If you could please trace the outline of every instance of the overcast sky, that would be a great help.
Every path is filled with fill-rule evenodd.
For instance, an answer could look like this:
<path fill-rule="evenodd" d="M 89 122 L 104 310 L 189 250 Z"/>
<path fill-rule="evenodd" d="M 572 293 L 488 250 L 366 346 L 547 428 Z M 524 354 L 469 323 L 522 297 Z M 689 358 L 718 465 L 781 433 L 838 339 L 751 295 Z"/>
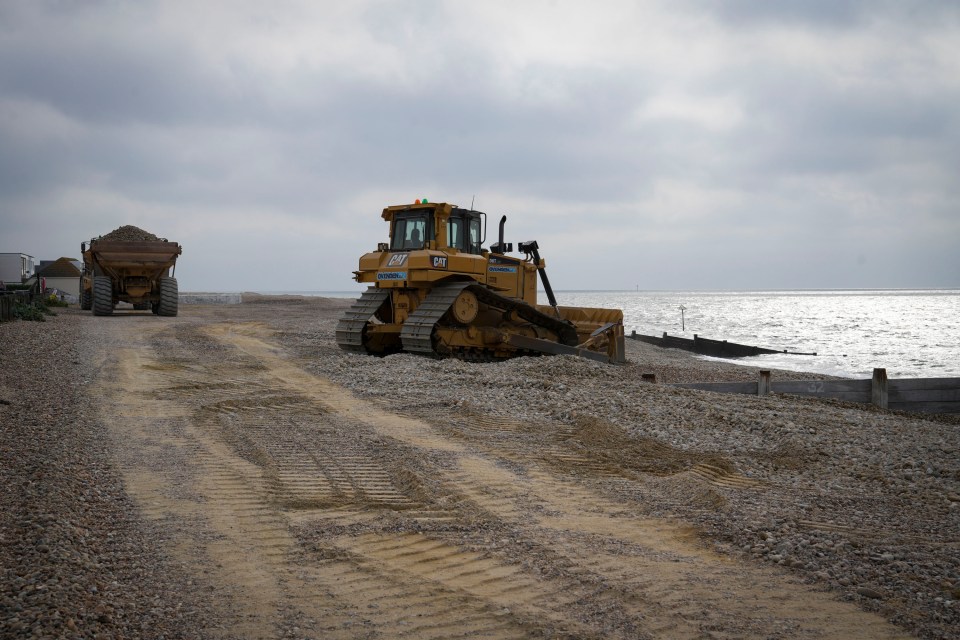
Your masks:
<path fill-rule="evenodd" d="M 177 271 L 181 291 L 351 290 L 359 256 L 387 238 L 382 207 L 426 197 L 488 212 L 490 244 L 500 215 L 507 214 L 507 241 L 538 240 L 555 289 L 732 289 L 960 287 L 960 2 L 823 0 L 499 1 L 324 2 L 0 0 L 0 252 L 23 252 L 41 259 L 80 258 L 79 243 L 129 223 L 184 245 Z"/>

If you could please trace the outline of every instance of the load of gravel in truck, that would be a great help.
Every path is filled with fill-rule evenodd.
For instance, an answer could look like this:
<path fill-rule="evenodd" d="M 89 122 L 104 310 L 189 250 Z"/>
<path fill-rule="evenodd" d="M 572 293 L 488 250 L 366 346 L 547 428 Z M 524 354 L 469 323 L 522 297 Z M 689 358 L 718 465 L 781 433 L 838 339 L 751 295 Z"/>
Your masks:
<path fill-rule="evenodd" d="M 131 225 L 123 225 L 114 230 L 109 233 L 99 237 L 99 240 L 128 241 L 167 241 L 151 233 L 138 227 Z"/>
<path fill-rule="evenodd" d="M 93 315 L 110 315 L 119 302 L 131 303 L 135 310 L 151 310 L 159 316 L 177 316 L 179 298 L 177 282 L 173 276 L 177 257 L 183 252 L 179 243 L 169 241 L 133 225 L 124 225 L 108 233 L 81 244 L 84 266 L 81 282 L 81 309 L 93 310 Z"/>

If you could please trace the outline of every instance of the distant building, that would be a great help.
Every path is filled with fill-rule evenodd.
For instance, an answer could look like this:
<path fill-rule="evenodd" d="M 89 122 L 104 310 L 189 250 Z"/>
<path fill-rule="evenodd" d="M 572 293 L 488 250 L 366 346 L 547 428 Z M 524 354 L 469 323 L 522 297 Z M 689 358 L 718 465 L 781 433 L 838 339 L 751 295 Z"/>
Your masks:
<path fill-rule="evenodd" d="M 30 278 L 35 275 L 36 267 L 36 261 L 34 257 L 23 253 L 0 253 L 0 282 L 7 284 L 23 284 Z"/>
<path fill-rule="evenodd" d="M 40 260 L 36 265 L 36 272 L 41 272 L 49 266 L 58 261 L 56 260 Z M 83 266 L 83 262 L 79 260 L 68 259 L 78 270 L 82 271 Z"/>
<path fill-rule="evenodd" d="M 81 271 L 76 265 L 77 261 L 71 258 L 62 257 L 54 261 L 42 261 L 41 266 L 36 273 L 36 277 L 43 278 L 46 289 L 56 289 L 63 293 L 75 298 L 79 296 Z"/>

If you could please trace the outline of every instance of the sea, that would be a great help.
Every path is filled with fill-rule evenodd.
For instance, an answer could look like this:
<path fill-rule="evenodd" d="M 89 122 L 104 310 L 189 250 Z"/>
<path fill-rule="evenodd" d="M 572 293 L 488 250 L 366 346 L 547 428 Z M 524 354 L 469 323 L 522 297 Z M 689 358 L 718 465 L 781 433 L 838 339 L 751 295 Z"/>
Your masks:
<path fill-rule="evenodd" d="M 737 364 L 767 368 L 814 372 L 849 378 L 870 378 L 874 368 L 886 368 L 888 378 L 960 377 L 960 290 L 813 290 L 791 291 L 667 291 L 605 292 L 570 291 L 557 293 L 559 305 L 613 307 L 622 308 L 626 332 L 657 336 L 664 333 L 685 338 L 701 337 L 812 355 L 772 354 L 736 359 Z"/>
<path fill-rule="evenodd" d="M 562 306 L 622 308 L 626 333 L 656 336 L 700 337 L 793 352 L 735 359 L 738 365 L 820 373 L 849 378 L 870 378 L 874 368 L 886 368 L 888 378 L 960 377 L 960 289 L 866 289 L 862 290 L 695 291 L 556 291 L 557 302 Z M 360 292 L 286 292 L 307 295 L 357 297 Z M 540 302 L 545 303 L 546 297 L 541 291 Z"/>

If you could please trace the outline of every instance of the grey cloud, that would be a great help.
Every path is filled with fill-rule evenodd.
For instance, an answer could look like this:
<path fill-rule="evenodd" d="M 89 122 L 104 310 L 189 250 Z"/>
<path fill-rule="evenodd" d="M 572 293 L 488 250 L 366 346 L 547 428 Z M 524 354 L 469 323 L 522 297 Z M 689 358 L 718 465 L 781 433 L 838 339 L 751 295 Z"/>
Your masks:
<path fill-rule="evenodd" d="M 346 25 L 364 37 L 389 43 L 411 78 L 369 76 L 344 60 L 315 59 L 278 68 L 256 64 L 256 55 L 236 58 L 174 29 L 141 30 L 132 41 L 111 3 L 62 5 L 0 5 L 0 205 L 25 221 L 15 240 L 22 245 L 39 238 L 29 219 L 53 211 L 63 219 L 36 253 L 66 254 L 86 236 L 138 221 L 155 232 L 197 234 L 185 237 L 184 285 L 236 289 L 269 285 L 270 278 L 220 255 L 224 247 L 204 235 L 215 220 L 237 220 L 229 246 L 269 250 L 276 260 L 331 275 L 322 283 L 290 282 L 290 288 L 344 288 L 357 256 L 381 238 L 380 207 L 423 195 L 467 204 L 474 194 L 490 215 L 510 214 L 510 233 L 541 239 L 560 288 L 595 287 L 600 266 L 622 275 L 630 289 L 636 272 L 658 280 L 643 287 L 906 286 L 955 284 L 960 262 L 942 238 L 960 236 L 955 214 L 960 195 L 950 168 L 960 166 L 955 80 L 950 80 L 951 61 L 935 48 L 910 49 L 910 64 L 886 69 L 882 38 L 857 39 L 855 55 L 862 56 L 862 84 L 841 84 L 830 70 L 779 50 L 757 50 L 694 69 L 684 60 L 647 59 L 642 47 L 619 62 L 560 64 L 543 58 L 515 62 L 505 87 L 497 33 L 470 34 L 446 29 L 458 7 L 447 4 L 370 5 L 359 24 Z M 877 3 L 755 3 L 690 1 L 679 6 L 715 19 L 718 53 L 742 43 L 743 31 L 785 25 L 821 36 L 825 48 L 838 30 L 868 33 L 877 20 L 900 21 L 907 10 Z M 741 116 L 712 129 L 681 113 L 638 119 L 645 106 L 679 90 L 691 101 L 728 100 Z M 952 33 L 950 6 L 931 2 L 911 5 L 913 13 L 938 13 L 943 19 L 932 27 L 916 16 L 902 20 L 903 37 Z M 280 216 L 287 225 L 329 229 L 337 244 L 256 225 L 256 216 Z M 918 227 L 891 233 L 907 209 Z M 96 16 L 108 17 L 119 32 L 97 25 Z M 286 4 L 266 13 L 282 23 Z M 925 78 L 909 74 L 911 64 L 927 68 Z M 59 121 L 63 131 L 46 132 L 49 120 Z M 510 206 L 510 198 L 521 198 L 527 211 Z M 63 201 L 76 190 L 89 200 Z M 145 14 L 166 6 L 143 4 Z"/>
<path fill-rule="evenodd" d="M 68 117 L 96 126 L 118 126 L 144 124 L 171 127 L 193 125 L 216 127 L 236 126 L 252 120 L 271 119 L 271 107 L 255 74 L 243 69 L 230 74 L 216 73 L 203 67 L 203 60 L 196 58 L 194 52 L 170 49 L 175 43 L 158 40 L 154 50 L 131 51 L 110 43 L 87 44 L 53 43 L 25 51 L 0 44 L 0 82 L 9 96 L 37 101 L 54 107 Z"/>
<path fill-rule="evenodd" d="M 725 23 L 734 26 L 753 27 L 771 24 L 783 24 L 804 25 L 813 28 L 846 29 L 862 27 L 882 16 L 896 20 L 929 25 L 948 20 L 956 20 L 960 14 L 960 8 L 949 0 L 766 0 L 759 2 L 748 0 L 683 0 L 682 4 L 704 13 L 715 15 Z"/>

